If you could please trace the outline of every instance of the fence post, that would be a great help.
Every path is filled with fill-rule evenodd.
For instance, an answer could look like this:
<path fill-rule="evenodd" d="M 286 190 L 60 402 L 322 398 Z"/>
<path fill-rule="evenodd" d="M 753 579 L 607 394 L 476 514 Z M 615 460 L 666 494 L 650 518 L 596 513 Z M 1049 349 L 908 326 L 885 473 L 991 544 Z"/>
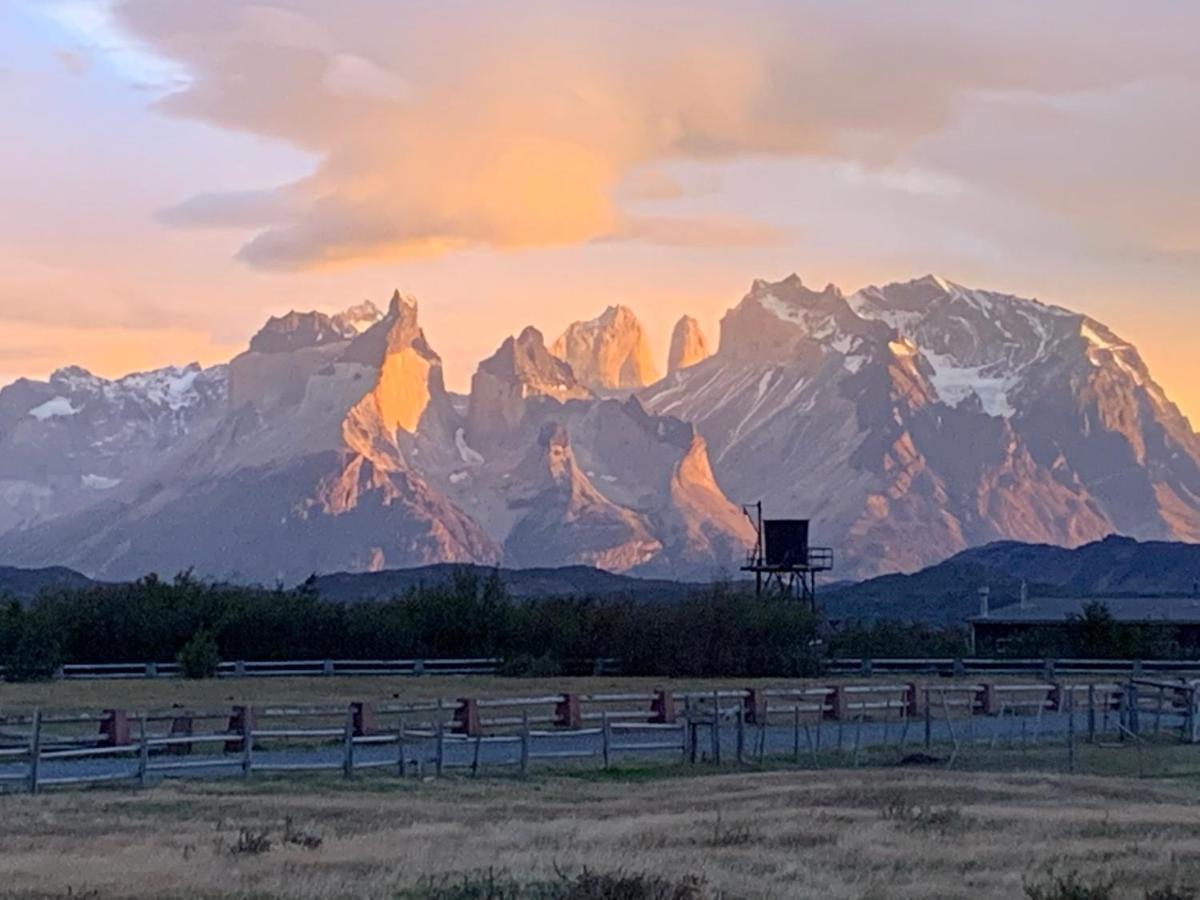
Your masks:
<path fill-rule="evenodd" d="M 744 765 L 745 724 L 745 709 L 744 705 L 739 704 L 737 712 L 736 733 L 736 761 L 739 766 Z"/>
<path fill-rule="evenodd" d="M 322 675 L 327 677 L 334 676 L 334 663 L 332 659 L 325 659 L 322 663 Z"/>
<path fill-rule="evenodd" d="M 793 762 L 799 765 L 801 753 L 801 743 L 800 739 L 801 727 L 801 714 L 799 702 L 798 700 L 793 708 Z"/>
<path fill-rule="evenodd" d="M 253 706 L 246 705 L 241 708 L 243 712 L 242 721 L 242 771 L 244 777 L 249 778 L 252 772 L 253 758 L 253 724 L 254 718 Z"/>
<path fill-rule="evenodd" d="M 1138 686 L 1132 681 L 1128 684 L 1129 694 L 1128 714 L 1129 720 L 1128 726 L 1131 733 L 1137 736 L 1140 732 Z"/>
<path fill-rule="evenodd" d="M 439 778 L 442 777 L 444 769 L 444 758 L 445 744 L 444 727 L 443 702 L 440 697 L 437 702 L 437 707 L 435 729 L 435 738 L 436 742 L 435 751 L 435 776 Z"/>
<path fill-rule="evenodd" d="M 1096 735 L 1095 684 L 1088 684 L 1088 715 L 1087 719 L 1088 739 L 1088 743 L 1095 743 Z"/>
<path fill-rule="evenodd" d="M 607 710 L 602 712 L 602 750 L 603 768 L 608 769 L 610 765 L 611 739 L 611 728 Z"/>
<path fill-rule="evenodd" d="M 39 707 L 33 711 L 31 725 L 29 755 L 29 793 L 36 795 L 39 791 L 39 781 L 41 746 L 41 711 Z"/>
<path fill-rule="evenodd" d="M 721 761 L 720 718 L 720 710 L 719 691 L 713 691 L 713 714 L 712 733 L 711 737 L 712 741 L 712 752 L 713 764 L 719 768 Z"/>
<path fill-rule="evenodd" d="M 396 733 L 398 776 L 403 779 L 407 773 L 406 768 L 405 725 L 403 716 L 399 716 Z"/>
<path fill-rule="evenodd" d="M 1076 767 L 1075 728 L 1075 691 L 1072 687 L 1066 694 L 1066 707 L 1068 719 L 1067 726 L 1068 758 L 1068 772 L 1074 774 Z"/>
<path fill-rule="evenodd" d="M 525 776 L 528 771 L 530 751 L 530 736 L 528 710 L 522 711 L 522 724 L 520 748 L 520 775 Z"/>
<path fill-rule="evenodd" d="M 676 719 L 674 696 L 670 690 L 659 688 L 654 691 L 654 695 L 651 705 L 651 722 L 665 724 L 673 723 Z"/>
<path fill-rule="evenodd" d="M 139 786 L 145 786 L 149 762 L 149 738 L 147 726 L 147 716 L 144 710 L 139 713 L 139 760 L 137 772 L 137 778 Z"/>
<path fill-rule="evenodd" d="M 694 765 L 696 761 L 697 751 L 696 745 L 697 741 L 697 735 L 696 726 L 693 720 L 691 700 L 690 696 L 685 696 L 684 701 L 684 706 L 683 719 L 686 730 L 686 736 L 685 738 L 687 747 L 686 762 L 690 765 Z"/>
<path fill-rule="evenodd" d="M 762 699 L 762 704 L 761 717 L 759 721 L 759 747 L 758 760 L 760 765 L 764 762 L 765 758 L 767 735 L 767 727 L 769 712 L 769 699 L 764 695 Z"/>
<path fill-rule="evenodd" d="M 932 745 L 932 706 L 930 702 L 930 688 L 925 688 L 923 692 L 924 705 L 924 743 L 927 750 L 931 749 Z"/>
<path fill-rule="evenodd" d="M 343 740 L 343 776 L 348 780 L 353 778 L 354 764 L 355 706 L 351 704 L 347 709 L 345 717 Z"/>

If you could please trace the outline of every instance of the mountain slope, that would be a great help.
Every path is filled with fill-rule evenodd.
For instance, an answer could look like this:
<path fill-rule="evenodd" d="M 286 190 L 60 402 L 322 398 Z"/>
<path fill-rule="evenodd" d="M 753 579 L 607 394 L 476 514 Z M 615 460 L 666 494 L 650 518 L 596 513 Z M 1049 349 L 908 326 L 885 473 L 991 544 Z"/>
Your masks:
<path fill-rule="evenodd" d="M 1032 594 L 1047 596 L 1159 595 L 1192 596 L 1200 583 L 1200 546 L 1174 542 L 1139 542 L 1130 538 L 1111 537 L 1073 549 L 1006 541 L 964 551 L 943 562 L 910 575 L 886 575 L 854 585 L 832 587 L 821 594 L 821 603 L 833 619 L 888 618 L 937 623 L 958 623 L 979 612 L 978 588 L 988 586 L 993 610 L 1018 601 L 1024 581 Z"/>
<path fill-rule="evenodd" d="M 193 364 L 132 374 L 116 380 L 101 378 L 75 366 L 56 370 L 46 382 L 22 379 L 0 390 L 0 532 L 41 522 L 95 503 L 130 478 L 156 463 L 161 454 L 195 431 L 202 431 L 216 421 L 223 409 L 226 391 L 227 366 L 205 369 Z"/>
<path fill-rule="evenodd" d="M 97 576 L 119 579 L 192 568 L 204 576 L 251 582 L 298 581 L 313 572 L 364 571 L 452 562 L 525 566 L 585 564 L 622 572 L 700 579 L 740 561 L 751 538 L 747 523 L 713 481 L 703 442 L 690 426 L 676 419 L 648 416 L 636 399 L 601 399 L 577 380 L 570 366 L 547 350 L 537 329 L 528 328 L 481 364 L 464 407 L 444 389 L 441 361 L 419 326 L 416 302 L 396 294 L 381 318 L 360 309 L 356 321 L 373 320 L 361 332 L 321 313 L 292 313 L 271 319 L 228 368 L 226 401 L 205 428 L 184 435 L 164 453 L 161 464 L 118 486 L 104 502 L 0 537 L 0 558 L 26 565 L 65 563 Z"/>
<path fill-rule="evenodd" d="M 920 568 L 971 546 L 1004 538 L 1074 546 L 1118 531 L 1142 538 L 1193 539 L 1200 531 L 1200 442 L 1129 345 L 1089 318 L 1021 298 L 963 288 L 932 276 L 844 296 L 834 285 L 813 292 L 794 276 L 778 283 L 756 282 L 741 303 L 723 317 L 718 353 L 699 364 L 675 373 L 640 394 L 649 410 L 693 421 L 711 449 L 716 477 L 728 493 L 741 499 L 766 498 L 770 514 L 809 516 L 817 520 L 817 539 L 838 548 L 844 577 Z"/>
<path fill-rule="evenodd" d="M 25 569 L 6 566 L 0 566 L 0 600 L 13 599 L 24 601 L 33 600 L 42 590 L 58 588 L 72 589 L 88 587 L 96 583 L 80 573 L 63 567 L 54 567 L 38 569 Z"/>

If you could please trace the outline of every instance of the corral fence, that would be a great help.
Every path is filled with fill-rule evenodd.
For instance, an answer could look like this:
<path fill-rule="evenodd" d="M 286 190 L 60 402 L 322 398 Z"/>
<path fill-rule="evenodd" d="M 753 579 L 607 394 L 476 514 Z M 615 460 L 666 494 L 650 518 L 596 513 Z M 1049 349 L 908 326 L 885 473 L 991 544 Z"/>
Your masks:
<path fill-rule="evenodd" d="M 246 661 L 224 661 L 219 664 L 216 675 L 222 678 L 344 676 L 434 676 L 495 675 L 501 673 L 505 660 L 498 658 L 414 659 L 337 659 Z M 181 669 L 177 662 L 123 662 L 119 663 L 84 663 L 63 665 L 53 674 L 57 680 L 147 679 L 183 677 Z M 619 673 L 619 660 L 610 657 L 584 660 L 568 660 L 565 668 L 572 674 L 611 675 Z M 0 666 L 0 677 L 5 671 Z"/>
<path fill-rule="evenodd" d="M 71 713 L 34 712 L 0 717 L 0 786 L 36 793 L 47 787 L 118 782 L 141 784 L 165 778 L 207 778 L 331 770 L 351 779 L 372 769 L 398 776 L 440 776 L 451 770 L 511 770 L 524 775 L 537 765 L 611 766 L 624 760 L 660 759 L 687 765 L 761 764 L 769 759 L 816 767 L 872 764 L 883 755 L 887 764 L 963 766 L 998 756 L 1065 771 L 1088 770 L 1094 751 L 1135 747 L 1141 775 L 1150 749 L 1164 747 L 1183 752 L 1193 769 L 1200 760 L 1200 682 L 1142 678 L 1108 682 L 865 683 L 782 687 L 543 694 L 525 697 L 481 697 L 317 706 L 276 706 Z"/>
<path fill-rule="evenodd" d="M 1043 676 L 1050 680 L 1056 676 L 1079 675 L 1103 675 L 1137 677 L 1146 674 L 1200 675 L 1200 659 L 1127 660 L 1113 659 L 1042 658 L 1038 659 L 949 657 L 935 658 L 864 658 L 836 658 L 826 662 L 825 671 L 829 673 L 861 676 L 918 674 L 951 677 L 997 674 Z"/>
<path fill-rule="evenodd" d="M 888 675 L 933 675 L 958 678 L 987 675 L 1024 675 L 1052 679 L 1062 676 L 1104 675 L 1129 678 L 1145 675 L 1200 675 L 1200 660 L 1027 659 L 946 657 L 942 658 L 838 658 L 826 661 L 823 667 L 826 674 L 870 677 Z M 452 659 L 336 659 L 224 661 L 218 665 L 217 676 L 223 678 L 343 676 L 499 675 L 504 669 L 505 660 L 491 657 Z M 183 675 L 177 662 L 78 663 L 60 666 L 54 677 L 64 680 L 175 678 Z M 591 675 L 621 675 L 621 660 L 617 658 L 568 659 L 564 674 Z"/>

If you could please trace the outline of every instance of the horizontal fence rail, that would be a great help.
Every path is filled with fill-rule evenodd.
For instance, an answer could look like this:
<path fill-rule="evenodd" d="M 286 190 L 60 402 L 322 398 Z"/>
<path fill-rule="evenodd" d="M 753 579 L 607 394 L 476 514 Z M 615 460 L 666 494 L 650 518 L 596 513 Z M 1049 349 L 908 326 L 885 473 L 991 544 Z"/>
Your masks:
<path fill-rule="evenodd" d="M 827 661 L 825 669 L 828 673 L 854 675 L 913 674 L 933 674 L 952 677 L 993 674 L 1066 675 L 1089 675 L 1104 674 L 1136 676 L 1146 673 L 1200 675 L 1200 659 L 1170 660 L 1064 659 L 947 658 L 839 658 Z"/>
<path fill-rule="evenodd" d="M 377 769 L 401 777 L 445 774 L 449 770 L 513 769 L 524 775 L 535 765 L 609 765 L 630 758 L 663 758 L 684 764 L 762 761 L 770 754 L 817 760 L 822 753 L 848 754 L 855 765 L 868 747 L 953 746 L 950 765 L 965 746 L 1026 747 L 1065 736 L 1073 767 L 1076 738 L 1095 743 L 1102 737 L 1138 742 L 1146 735 L 1186 745 L 1200 744 L 1200 682 L 1145 673 L 1134 677 L 1087 682 L 1045 678 L 1021 681 L 995 679 L 918 681 L 895 678 L 856 683 L 692 690 L 659 689 L 584 693 L 558 692 L 520 697 L 482 697 L 312 705 L 271 705 L 131 711 L 116 709 L 70 713 L 39 711 L 0 715 L 0 787 L 38 792 L 41 788 L 106 783 L 142 784 L 166 778 L 250 777 L 256 773 L 339 772 L 346 778 Z"/>
<path fill-rule="evenodd" d="M 495 675 L 501 673 L 504 660 L 497 658 L 466 658 L 460 659 L 325 659 L 312 660 L 224 661 L 218 665 L 217 678 L 268 677 L 358 676 Z M 177 662 L 124 662 L 120 663 L 79 663 L 62 665 L 55 673 L 55 678 L 67 680 L 179 678 L 183 675 Z M 619 674 L 619 660 L 607 658 L 572 661 L 581 674 Z M 0 666 L 0 676 L 4 675 L 4 668 Z"/>
<path fill-rule="evenodd" d="M 822 670 L 831 675 L 871 676 L 880 675 L 935 675 L 955 677 L 996 674 L 1007 674 L 1052 677 L 1056 675 L 1104 675 L 1136 677 L 1146 674 L 1200 675 L 1200 660 L 1031 659 L 942 657 L 938 658 L 837 658 L 824 661 Z M 501 675 L 505 661 L 499 658 L 415 659 L 321 659 L 313 660 L 221 661 L 216 676 L 223 678 L 345 676 L 370 676 Z M 126 662 L 122 663 L 82 663 L 62 665 L 55 674 L 58 679 L 73 680 L 177 678 L 183 675 L 177 662 Z M 621 675 L 621 660 L 614 657 L 571 661 L 571 674 Z"/>

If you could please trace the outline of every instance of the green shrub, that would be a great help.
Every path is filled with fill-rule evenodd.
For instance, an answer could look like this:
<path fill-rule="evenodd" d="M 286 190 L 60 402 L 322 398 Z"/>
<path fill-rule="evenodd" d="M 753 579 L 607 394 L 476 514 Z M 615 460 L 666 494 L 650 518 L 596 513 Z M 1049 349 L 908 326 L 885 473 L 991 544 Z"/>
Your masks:
<path fill-rule="evenodd" d="M 216 641 L 210 632 L 201 629 L 180 650 L 176 658 L 182 677 L 190 679 L 203 679 L 212 678 L 217 675 L 221 661 L 219 649 Z"/>

